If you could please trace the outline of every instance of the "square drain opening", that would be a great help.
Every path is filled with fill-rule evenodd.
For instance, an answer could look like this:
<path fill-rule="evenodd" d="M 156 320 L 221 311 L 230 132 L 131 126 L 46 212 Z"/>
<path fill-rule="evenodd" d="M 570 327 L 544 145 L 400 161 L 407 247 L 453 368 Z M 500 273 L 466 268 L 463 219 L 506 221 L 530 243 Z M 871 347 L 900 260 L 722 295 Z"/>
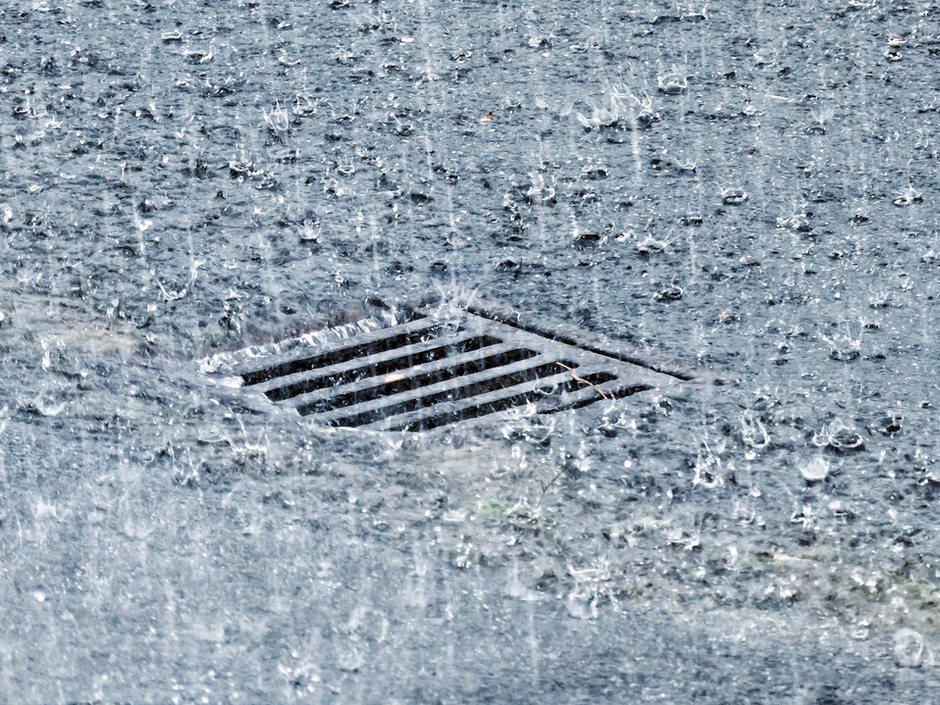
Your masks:
<path fill-rule="evenodd" d="M 329 328 L 268 346 L 247 348 L 233 353 L 222 353 L 202 361 L 204 372 L 224 375 L 248 394 L 263 395 L 263 404 L 289 409 L 325 425 L 384 431 L 421 431 L 501 412 L 519 406 L 532 404 L 538 413 L 551 413 L 688 382 L 719 382 L 702 371 L 654 362 L 612 340 L 583 330 L 478 301 L 462 303 L 443 297 L 428 297 L 416 303 L 391 307 L 376 302 L 357 323 Z"/>

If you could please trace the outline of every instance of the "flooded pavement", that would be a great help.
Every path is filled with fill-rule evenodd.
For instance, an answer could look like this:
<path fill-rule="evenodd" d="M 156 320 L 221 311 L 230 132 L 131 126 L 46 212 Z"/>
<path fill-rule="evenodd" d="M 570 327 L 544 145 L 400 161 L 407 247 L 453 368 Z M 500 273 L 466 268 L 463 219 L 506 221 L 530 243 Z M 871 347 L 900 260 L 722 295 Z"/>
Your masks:
<path fill-rule="evenodd" d="M 939 584 L 936 497 L 939 487 L 937 107 L 930 85 L 940 53 L 936 3 L 663 4 L 349 1 L 325 2 L 9 2 L 0 12 L 0 442 L 0 691 L 16 702 L 501 702 L 904 703 L 936 700 Z M 735 377 L 736 384 L 645 393 L 547 417 L 517 411 L 415 435 L 325 429 L 290 413 L 251 414 L 232 390 L 201 374 L 198 359 L 302 331 L 372 297 L 404 296 L 451 286 L 616 338 L 634 347 Z"/>

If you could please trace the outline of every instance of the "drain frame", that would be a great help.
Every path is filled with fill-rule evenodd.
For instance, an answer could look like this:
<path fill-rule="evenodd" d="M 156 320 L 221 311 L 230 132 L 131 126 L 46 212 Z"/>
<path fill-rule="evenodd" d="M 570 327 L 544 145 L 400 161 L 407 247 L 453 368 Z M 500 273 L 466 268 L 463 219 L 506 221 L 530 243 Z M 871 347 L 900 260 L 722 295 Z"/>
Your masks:
<path fill-rule="evenodd" d="M 518 407 L 530 407 L 538 414 L 549 414 L 655 390 L 669 393 L 687 385 L 722 384 L 724 378 L 700 369 L 649 356 L 605 336 L 478 298 L 465 299 L 444 293 L 391 304 L 372 300 L 359 321 L 316 331 L 271 345 L 219 354 L 201 361 L 203 371 L 252 398 L 251 410 L 287 411 L 327 427 L 384 432 L 416 432 L 487 417 Z"/>

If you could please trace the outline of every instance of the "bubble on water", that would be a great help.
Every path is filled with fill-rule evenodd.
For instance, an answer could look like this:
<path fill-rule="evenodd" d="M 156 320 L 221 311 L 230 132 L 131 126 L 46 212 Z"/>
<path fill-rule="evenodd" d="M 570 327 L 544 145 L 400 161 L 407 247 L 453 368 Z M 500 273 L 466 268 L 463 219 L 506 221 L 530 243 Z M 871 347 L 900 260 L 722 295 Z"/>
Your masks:
<path fill-rule="evenodd" d="M 869 620 L 863 619 L 856 623 L 852 631 L 852 638 L 859 640 L 864 640 L 868 638 L 871 630 L 871 624 Z"/>
<path fill-rule="evenodd" d="M 911 629 L 904 628 L 896 632 L 894 636 L 894 645 L 893 652 L 895 660 L 898 666 L 910 668 L 914 668 L 933 665 L 934 661 L 932 653 L 928 647 L 922 634 Z"/>
<path fill-rule="evenodd" d="M 26 411 L 46 417 L 58 416 L 66 407 L 66 402 L 61 402 L 56 404 L 42 392 L 31 401 L 21 404 L 21 408 Z"/>
<path fill-rule="evenodd" d="M 808 482 L 819 482 L 825 480 L 830 473 L 831 465 L 829 461 L 819 456 L 817 456 L 800 466 L 800 471 L 804 479 Z"/>

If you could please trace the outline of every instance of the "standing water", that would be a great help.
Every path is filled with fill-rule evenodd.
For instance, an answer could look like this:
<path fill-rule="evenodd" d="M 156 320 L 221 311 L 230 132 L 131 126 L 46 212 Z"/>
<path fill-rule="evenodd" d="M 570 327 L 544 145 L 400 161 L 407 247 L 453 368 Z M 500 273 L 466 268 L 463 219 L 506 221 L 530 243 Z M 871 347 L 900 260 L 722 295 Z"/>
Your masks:
<path fill-rule="evenodd" d="M 937 104 L 927 87 L 936 67 L 938 12 L 935 3 L 639 3 L 340 0 L 330 2 L 15 0 L 0 8 L 0 476 L 0 691 L 12 702 L 536 702 L 867 703 L 936 702 L 938 543 L 934 503 L 940 483 L 937 398 Z M 330 428 L 295 413 L 260 413 L 202 374 L 196 361 L 305 334 L 367 300 L 454 286 L 615 339 L 643 353 L 723 372 L 737 383 L 691 391 L 661 389 L 547 416 L 521 404 L 483 421 L 406 434 Z"/>

